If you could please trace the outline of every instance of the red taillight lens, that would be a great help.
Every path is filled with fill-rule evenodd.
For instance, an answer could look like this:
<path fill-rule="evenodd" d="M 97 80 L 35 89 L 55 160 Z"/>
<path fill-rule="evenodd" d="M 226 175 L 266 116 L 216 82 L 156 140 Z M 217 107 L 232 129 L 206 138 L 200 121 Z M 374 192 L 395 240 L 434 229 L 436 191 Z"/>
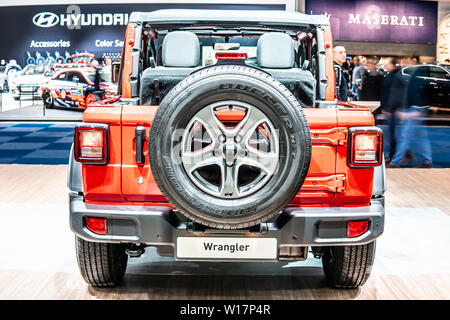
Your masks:
<path fill-rule="evenodd" d="M 364 167 L 370 167 L 380 165 L 382 161 L 382 135 L 380 129 L 371 127 L 369 128 L 361 128 L 355 127 L 349 129 L 350 142 L 349 157 L 349 162 L 351 166 Z"/>
<path fill-rule="evenodd" d="M 85 224 L 87 229 L 97 234 L 106 235 L 107 233 L 107 222 L 106 218 L 100 218 L 86 217 L 85 220 Z"/>
<path fill-rule="evenodd" d="M 234 60 L 245 60 L 247 59 L 247 55 L 246 53 L 232 52 L 216 52 L 216 59 L 221 60 L 221 59 Z"/>
<path fill-rule="evenodd" d="M 75 129 L 75 158 L 77 161 L 89 164 L 106 164 L 108 159 L 108 126 L 105 124 L 80 124 Z"/>
<path fill-rule="evenodd" d="M 84 158 L 101 158 L 103 154 L 103 131 L 93 130 L 91 131 L 83 130 L 79 132 L 80 156 Z"/>
<path fill-rule="evenodd" d="M 377 134 L 367 134 L 363 133 L 361 134 L 356 134 L 354 138 L 355 138 L 354 147 L 354 155 L 355 153 L 354 160 L 357 161 L 377 161 L 377 153 L 378 149 L 379 139 Z"/>
<path fill-rule="evenodd" d="M 360 236 L 366 232 L 368 231 L 369 225 L 369 221 L 364 220 L 362 221 L 348 221 L 347 230 L 347 236 L 348 238 L 352 238 Z"/>

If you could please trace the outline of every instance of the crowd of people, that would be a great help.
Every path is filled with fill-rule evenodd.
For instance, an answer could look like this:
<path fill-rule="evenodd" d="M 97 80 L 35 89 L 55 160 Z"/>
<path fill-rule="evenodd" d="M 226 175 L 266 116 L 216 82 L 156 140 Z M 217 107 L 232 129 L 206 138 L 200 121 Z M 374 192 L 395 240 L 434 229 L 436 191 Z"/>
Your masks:
<path fill-rule="evenodd" d="M 387 124 L 387 134 L 389 149 L 386 163 L 388 168 L 398 168 L 402 166 L 407 166 L 416 160 L 415 154 L 419 158 L 420 162 L 419 168 L 432 168 L 432 150 L 426 127 L 423 121 L 427 106 L 424 98 L 427 93 L 414 73 L 408 76 L 402 74 L 399 61 L 395 58 L 388 59 L 381 71 L 378 67 L 378 59 L 372 56 L 364 57 L 358 55 L 348 60 L 345 48 L 337 45 L 333 50 L 334 64 L 339 71 L 339 78 L 337 82 L 336 93 L 337 99 L 341 101 L 380 101 L 380 107 L 375 110 L 374 115 L 382 114 Z M 402 130 L 397 133 L 400 123 Z M 415 153 L 412 152 L 414 146 Z"/>
<path fill-rule="evenodd" d="M 385 74 L 384 70 L 379 70 L 378 65 L 379 60 L 373 56 L 364 57 L 362 56 L 355 56 L 352 58 L 347 58 L 347 54 L 345 48 L 341 46 L 334 47 L 334 65 L 339 67 L 342 73 L 341 81 L 338 94 L 338 99 L 342 101 L 380 101 L 382 97 L 382 91 Z"/>

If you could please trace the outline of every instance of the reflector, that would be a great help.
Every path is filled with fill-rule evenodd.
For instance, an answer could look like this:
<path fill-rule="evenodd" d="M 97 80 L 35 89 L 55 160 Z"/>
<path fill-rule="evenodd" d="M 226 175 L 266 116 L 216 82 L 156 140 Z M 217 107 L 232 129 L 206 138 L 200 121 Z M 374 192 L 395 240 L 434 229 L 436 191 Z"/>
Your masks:
<path fill-rule="evenodd" d="M 91 231 L 97 234 L 106 235 L 107 233 L 107 229 L 106 218 L 100 218 L 86 217 L 85 220 L 86 227 Z"/>
<path fill-rule="evenodd" d="M 361 220 L 363 221 L 348 221 L 347 232 L 347 237 L 350 238 L 358 237 L 368 231 L 369 223 L 369 221 L 365 220 Z"/>

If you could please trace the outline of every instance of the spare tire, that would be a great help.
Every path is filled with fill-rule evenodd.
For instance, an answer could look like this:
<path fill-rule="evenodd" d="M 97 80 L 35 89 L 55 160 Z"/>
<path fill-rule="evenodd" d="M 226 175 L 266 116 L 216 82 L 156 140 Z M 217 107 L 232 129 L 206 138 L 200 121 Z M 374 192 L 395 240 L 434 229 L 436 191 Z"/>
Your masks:
<path fill-rule="evenodd" d="M 302 109 L 297 100 L 286 87 L 266 73 L 255 68 L 235 65 L 223 65 L 202 69 L 194 73 L 175 86 L 162 101 L 153 120 L 149 138 L 149 158 L 154 179 L 165 197 L 180 213 L 200 224 L 223 229 L 237 229 L 249 227 L 265 221 L 278 214 L 297 194 L 303 183 L 309 168 L 311 153 L 311 140 L 309 127 Z"/>

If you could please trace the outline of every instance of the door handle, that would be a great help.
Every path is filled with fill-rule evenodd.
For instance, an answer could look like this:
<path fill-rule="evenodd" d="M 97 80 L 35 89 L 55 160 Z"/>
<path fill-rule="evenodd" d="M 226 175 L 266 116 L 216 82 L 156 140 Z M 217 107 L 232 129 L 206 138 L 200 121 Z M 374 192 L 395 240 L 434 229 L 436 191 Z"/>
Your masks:
<path fill-rule="evenodd" d="M 135 139 L 136 141 L 136 162 L 139 164 L 144 164 L 145 160 L 143 150 L 145 138 L 145 127 L 141 126 L 137 126 L 136 129 Z"/>

